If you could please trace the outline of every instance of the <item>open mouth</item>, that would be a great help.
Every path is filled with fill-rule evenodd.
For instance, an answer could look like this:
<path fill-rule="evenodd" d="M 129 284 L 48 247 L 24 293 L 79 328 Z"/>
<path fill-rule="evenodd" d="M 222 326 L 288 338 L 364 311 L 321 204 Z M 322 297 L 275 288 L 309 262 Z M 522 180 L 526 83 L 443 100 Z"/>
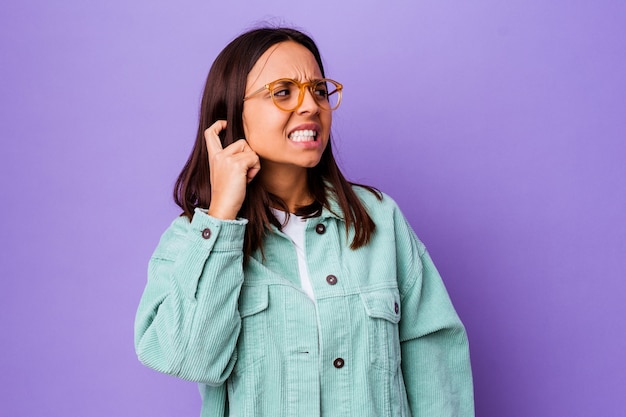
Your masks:
<path fill-rule="evenodd" d="M 317 132 L 318 131 L 305 129 L 306 130 L 297 130 L 289 134 L 289 139 L 295 142 L 305 142 L 316 141 L 317 133 Z"/>

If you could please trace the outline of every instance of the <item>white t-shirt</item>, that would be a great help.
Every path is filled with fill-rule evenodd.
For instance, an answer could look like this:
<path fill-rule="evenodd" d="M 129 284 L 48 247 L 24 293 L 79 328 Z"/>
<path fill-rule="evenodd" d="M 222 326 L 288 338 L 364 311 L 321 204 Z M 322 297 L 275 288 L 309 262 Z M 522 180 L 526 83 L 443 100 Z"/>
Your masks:
<path fill-rule="evenodd" d="M 302 289 L 311 300 L 315 301 L 315 299 L 306 264 L 305 244 L 304 240 L 306 224 L 306 219 L 291 213 L 287 224 L 283 227 L 282 232 L 292 240 L 296 250 L 298 262 L 298 266 Z M 285 212 L 271 208 L 273 213 L 281 224 L 284 222 L 286 216 Z"/>

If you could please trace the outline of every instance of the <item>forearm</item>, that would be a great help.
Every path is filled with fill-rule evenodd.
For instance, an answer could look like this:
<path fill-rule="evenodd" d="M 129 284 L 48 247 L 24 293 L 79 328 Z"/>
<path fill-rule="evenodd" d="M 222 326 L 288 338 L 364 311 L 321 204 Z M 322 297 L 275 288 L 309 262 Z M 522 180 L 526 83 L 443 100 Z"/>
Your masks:
<path fill-rule="evenodd" d="M 417 239 L 408 226 L 402 230 L 399 241 L 408 240 L 410 244 L 401 245 L 398 260 L 399 273 L 402 291 L 402 317 L 400 326 L 402 370 L 409 403 L 413 417 L 474 417 L 473 385 L 467 335 L 464 327 L 454 308 L 440 276 L 423 244 Z"/>
<path fill-rule="evenodd" d="M 150 263 L 148 281 L 137 314 L 135 330 L 135 342 L 137 354 L 143 363 L 157 370 L 186 379 L 211 384 L 220 384 L 228 377 L 236 359 L 234 352 L 241 324 L 237 306 L 240 288 L 243 281 L 242 258 L 242 247 L 245 222 L 221 222 L 197 212 L 192 222 L 177 221 L 163 237 Z"/>
<path fill-rule="evenodd" d="M 414 339 L 403 342 L 401 346 L 402 352 L 402 369 L 408 398 L 413 417 L 474 417 L 473 386 L 467 338 L 461 323 L 457 326 L 441 329 L 433 333 Z"/>

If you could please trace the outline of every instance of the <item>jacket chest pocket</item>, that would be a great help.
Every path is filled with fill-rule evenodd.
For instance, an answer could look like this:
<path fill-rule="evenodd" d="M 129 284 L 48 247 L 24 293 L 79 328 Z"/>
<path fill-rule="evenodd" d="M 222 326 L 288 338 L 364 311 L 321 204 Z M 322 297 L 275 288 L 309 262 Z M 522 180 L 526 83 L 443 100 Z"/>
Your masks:
<path fill-rule="evenodd" d="M 396 289 L 382 289 L 360 294 L 363 302 L 367 316 L 368 346 L 368 351 L 369 361 L 371 365 L 378 368 L 392 373 L 396 373 L 400 364 L 401 358 L 401 354 L 399 336 L 399 323 L 401 315 L 399 291 Z"/>
<path fill-rule="evenodd" d="M 237 353 L 238 355 L 234 370 L 236 373 L 240 374 L 259 361 L 264 357 L 266 349 L 266 343 L 265 339 L 267 331 L 267 319 L 265 313 L 269 305 L 268 286 L 243 286 L 239 298 L 239 312 L 241 319 L 241 327 L 237 345 Z"/>

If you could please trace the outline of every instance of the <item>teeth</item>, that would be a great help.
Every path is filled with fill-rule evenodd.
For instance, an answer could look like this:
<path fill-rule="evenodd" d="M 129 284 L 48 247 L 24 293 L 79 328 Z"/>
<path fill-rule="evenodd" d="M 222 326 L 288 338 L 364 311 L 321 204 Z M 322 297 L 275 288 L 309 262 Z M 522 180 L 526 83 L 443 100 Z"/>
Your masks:
<path fill-rule="evenodd" d="M 297 142 L 309 141 L 314 140 L 316 135 L 317 135 L 317 132 L 313 130 L 299 130 L 291 133 L 289 136 L 290 139 Z"/>

